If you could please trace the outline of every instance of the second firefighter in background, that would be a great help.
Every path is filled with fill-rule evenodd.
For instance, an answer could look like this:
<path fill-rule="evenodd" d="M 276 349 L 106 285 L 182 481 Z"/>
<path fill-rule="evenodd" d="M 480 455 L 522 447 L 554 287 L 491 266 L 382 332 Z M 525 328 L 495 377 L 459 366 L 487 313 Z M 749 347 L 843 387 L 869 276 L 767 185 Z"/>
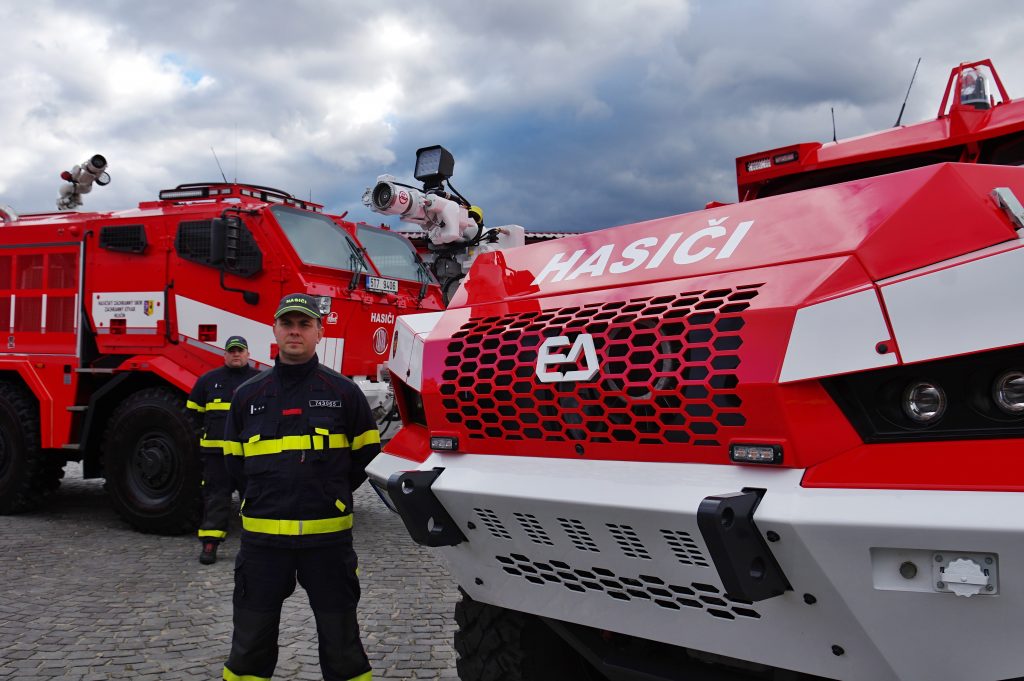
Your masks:
<path fill-rule="evenodd" d="M 198 379 L 188 398 L 187 407 L 201 414 L 203 418 L 200 442 L 200 456 L 203 474 L 202 494 L 204 511 L 198 534 L 203 546 L 199 559 L 202 564 L 213 564 L 216 560 L 218 544 L 226 538 L 233 489 L 244 490 L 244 481 L 232 477 L 226 464 L 223 438 L 225 425 L 232 396 L 236 388 L 260 371 L 249 365 L 249 353 L 246 338 L 237 335 L 229 337 L 225 345 L 224 366 L 207 372 Z"/>

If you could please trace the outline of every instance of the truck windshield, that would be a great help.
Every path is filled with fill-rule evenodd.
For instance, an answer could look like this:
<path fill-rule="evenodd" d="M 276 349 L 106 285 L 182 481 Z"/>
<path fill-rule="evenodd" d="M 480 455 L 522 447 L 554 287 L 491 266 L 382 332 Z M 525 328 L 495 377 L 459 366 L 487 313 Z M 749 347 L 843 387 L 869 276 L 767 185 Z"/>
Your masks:
<path fill-rule="evenodd" d="M 358 238 L 382 276 L 393 278 L 422 282 L 425 276 L 434 284 L 434 279 L 422 264 L 415 250 L 407 239 L 395 233 L 366 225 L 359 225 L 357 229 Z"/>
<path fill-rule="evenodd" d="M 271 211 L 303 263 L 350 271 L 354 269 L 361 260 L 353 249 L 353 242 L 344 230 L 327 217 L 285 206 L 272 206 Z"/>

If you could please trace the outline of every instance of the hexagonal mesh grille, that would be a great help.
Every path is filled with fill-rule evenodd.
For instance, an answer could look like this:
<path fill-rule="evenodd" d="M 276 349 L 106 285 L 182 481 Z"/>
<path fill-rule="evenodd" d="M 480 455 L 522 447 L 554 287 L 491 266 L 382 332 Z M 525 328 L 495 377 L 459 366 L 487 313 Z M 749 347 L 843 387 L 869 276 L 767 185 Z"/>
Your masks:
<path fill-rule="evenodd" d="M 605 568 L 576 569 L 561 561 L 553 560 L 546 562 L 534 561 L 525 556 L 513 553 L 507 556 L 499 555 L 495 557 L 507 574 L 521 577 L 534 585 L 557 584 L 577 593 L 600 592 L 615 600 L 647 602 L 665 609 L 680 610 L 686 608 L 701 609 L 716 618 L 734 620 L 738 617 L 759 619 L 762 615 L 752 608 L 752 602 L 728 597 L 715 586 L 694 582 L 687 586 L 669 584 L 659 577 L 639 574 L 636 578 L 620 576 Z"/>
<path fill-rule="evenodd" d="M 744 321 L 742 314 L 762 283 L 732 288 L 591 304 L 554 310 L 526 312 L 468 320 L 448 342 L 440 389 L 444 416 L 449 424 L 463 426 L 470 438 L 618 443 L 645 445 L 683 444 L 718 447 L 720 429 L 745 425 L 739 396 L 734 392 Z M 591 335 L 601 369 L 592 381 L 542 383 L 536 378 L 538 350 L 547 338 L 566 336 L 573 342 L 581 334 Z M 581 365 L 566 364 L 548 368 L 566 372 Z"/>

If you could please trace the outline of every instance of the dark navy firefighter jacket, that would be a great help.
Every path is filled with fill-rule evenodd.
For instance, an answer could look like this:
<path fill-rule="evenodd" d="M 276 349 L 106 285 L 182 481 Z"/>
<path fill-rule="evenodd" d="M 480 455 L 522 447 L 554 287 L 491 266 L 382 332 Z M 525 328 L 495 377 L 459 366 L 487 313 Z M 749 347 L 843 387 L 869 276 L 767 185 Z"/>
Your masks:
<path fill-rule="evenodd" d="M 353 492 L 366 478 L 365 467 L 380 450 L 380 436 L 365 396 L 351 380 L 321 365 L 316 355 L 307 363 L 299 365 L 277 364 L 240 386 L 232 399 L 224 436 L 228 465 L 236 475 L 243 466 L 246 486 L 242 508 L 243 540 L 277 546 L 303 547 L 351 541 Z"/>
<path fill-rule="evenodd" d="M 259 373 L 258 369 L 247 365 L 237 368 L 222 366 L 203 374 L 196 382 L 187 399 L 186 406 L 202 415 L 203 421 L 201 438 L 199 443 L 201 452 L 205 454 L 225 455 L 223 435 L 232 396 L 236 388 L 250 378 Z"/>

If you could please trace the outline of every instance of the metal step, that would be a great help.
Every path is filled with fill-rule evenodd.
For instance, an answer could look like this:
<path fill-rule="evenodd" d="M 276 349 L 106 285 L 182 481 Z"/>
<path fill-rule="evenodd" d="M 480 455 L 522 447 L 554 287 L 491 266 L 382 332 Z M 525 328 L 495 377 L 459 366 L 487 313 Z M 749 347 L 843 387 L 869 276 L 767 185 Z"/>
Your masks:
<path fill-rule="evenodd" d="M 80 450 L 80 443 L 70 443 L 62 446 L 61 449 L 64 450 L 69 450 L 76 451 Z"/>
<path fill-rule="evenodd" d="M 66 410 L 70 412 L 84 412 L 88 410 L 88 405 L 73 405 L 66 407 Z"/>
<path fill-rule="evenodd" d="M 111 374 L 115 372 L 115 368 L 98 368 L 80 367 L 73 370 L 77 373 L 98 374 Z"/>

